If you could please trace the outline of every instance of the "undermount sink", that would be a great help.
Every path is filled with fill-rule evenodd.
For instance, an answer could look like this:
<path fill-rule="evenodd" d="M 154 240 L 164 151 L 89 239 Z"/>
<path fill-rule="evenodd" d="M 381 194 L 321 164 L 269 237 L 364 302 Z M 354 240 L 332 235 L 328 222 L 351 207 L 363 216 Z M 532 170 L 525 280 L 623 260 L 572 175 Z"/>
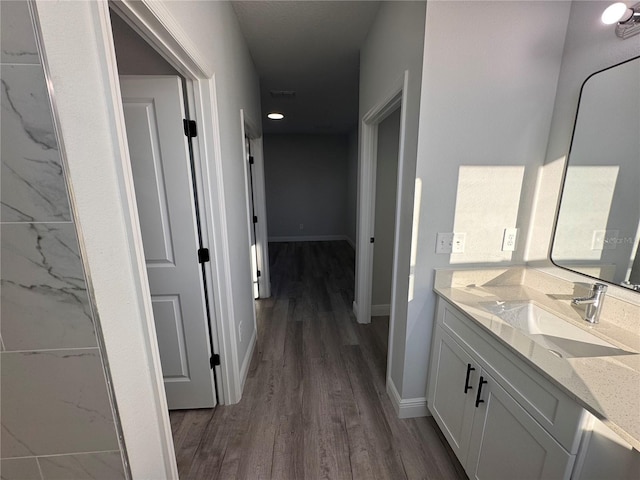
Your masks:
<path fill-rule="evenodd" d="M 505 323 L 524 334 L 540 345 L 548 349 L 550 353 L 562 358 L 624 355 L 633 353 L 619 348 L 566 321 L 534 303 L 527 301 L 514 301 L 512 302 L 483 302 L 481 306 Z"/>

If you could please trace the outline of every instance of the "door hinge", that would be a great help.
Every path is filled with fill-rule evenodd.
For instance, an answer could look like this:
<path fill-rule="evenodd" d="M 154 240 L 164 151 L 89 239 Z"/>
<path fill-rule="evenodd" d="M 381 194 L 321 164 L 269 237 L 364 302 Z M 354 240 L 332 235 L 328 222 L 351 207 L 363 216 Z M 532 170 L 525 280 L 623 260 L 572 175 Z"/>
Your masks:
<path fill-rule="evenodd" d="M 220 364 L 220 356 L 219 354 L 215 354 L 210 357 L 210 367 L 213 369 L 215 366 L 219 366 Z"/>
<path fill-rule="evenodd" d="M 370 237 L 370 243 L 373 244 L 374 242 L 374 237 Z"/>
<path fill-rule="evenodd" d="M 257 216 L 253 216 L 253 223 L 257 223 L 258 222 L 258 218 Z"/>
<path fill-rule="evenodd" d="M 257 277 L 261 277 L 261 271 L 259 270 L 257 270 Z"/>
<path fill-rule="evenodd" d="M 184 131 L 185 135 L 190 138 L 196 137 L 197 135 L 197 127 L 196 122 L 197 121 L 193 120 L 184 119 L 183 121 Z"/>
<path fill-rule="evenodd" d="M 249 156 L 249 164 L 252 165 L 254 164 L 254 158 L 253 156 Z"/>
<path fill-rule="evenodd" d="M 207 248 L 201 248 L 199 249 L 198 250 L 198 262 L 201 263 L 205 263 L 210 261 L 210 256 L 209 249 Z"/>

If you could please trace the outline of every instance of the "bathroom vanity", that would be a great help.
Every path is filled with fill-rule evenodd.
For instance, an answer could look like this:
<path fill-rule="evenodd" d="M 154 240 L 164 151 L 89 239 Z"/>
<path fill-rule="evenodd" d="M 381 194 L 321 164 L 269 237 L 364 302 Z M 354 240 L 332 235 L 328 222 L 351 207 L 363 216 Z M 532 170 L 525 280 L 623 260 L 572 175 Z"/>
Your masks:
<path fill-rule="evenodd" d="M 640 356 L 640 335 L 632 320 L 639 307 L 608 297 L 600 324 L 591 326 L 582 320 L 580 307 L 571 306 L 570 300 L 578 293 L 575 286 L 531 269 L 515 268 L 475 271 L 437 271 L 435 289 L 439 297 L 432 341 L 427 401 L 430 411 L 470 478 L 487 479 L 556 479 L 637 478 L 640 473 Z M 606 320 L 613 315 L 623 321 L 617 323 Z"/>

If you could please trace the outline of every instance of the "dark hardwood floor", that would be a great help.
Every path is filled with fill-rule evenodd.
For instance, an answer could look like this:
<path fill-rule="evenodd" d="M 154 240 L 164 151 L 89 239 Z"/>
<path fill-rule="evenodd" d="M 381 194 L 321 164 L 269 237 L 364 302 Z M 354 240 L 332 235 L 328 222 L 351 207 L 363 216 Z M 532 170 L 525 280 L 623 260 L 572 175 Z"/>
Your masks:
<path fill-rule="evenodd" d="M 385 390 L 388 319 L 381 316 L 368 325 L 357 324 L 351 310 L 354 284 L 354 251 L 346 242 L 270 243 L 272 298 L 257 301 L 258 340 L 240 403 L 211 410 L 174 411 L 170 414 L 179 471 L 182 479 L 416 479 L 465 479 L 464 473 L 430 418 L 398 419 Z"/>

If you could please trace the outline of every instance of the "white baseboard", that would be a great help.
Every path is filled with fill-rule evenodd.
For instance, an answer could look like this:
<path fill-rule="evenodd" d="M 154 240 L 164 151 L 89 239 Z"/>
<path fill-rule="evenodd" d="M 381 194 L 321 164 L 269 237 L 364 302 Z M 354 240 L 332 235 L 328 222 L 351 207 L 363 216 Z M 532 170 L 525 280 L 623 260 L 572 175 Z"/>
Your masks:
<path fill-rule="evenodd" d="M 429 416 L 430 414 L 427 408 L 427 401 L 426 397 L 422 397 L 406 399 L 401 398 L 391 378 L 387 376 L 386 389 L 398 417 L 399 418 L 411 418 Z"/>
<path fill-rule="evenodd" d="M 354 250 L 356 249 L 356 246 L 354 240 L 352 240 L 349 236 L 345 236 L 345 239 Z"/>
<path fill-rule="evenodd" d="M 268 242 L 298 242 L 321 241 L 345 241 L 349 242 L 348 236 L 344 235 L 313 235 L 309 236 L 277 236 L 269 237 Z"/>
<path fill-rule="evenodd" d="M 251 337 L 245 358 L 243 360 L 240 371 L 241 391 L 243 391 L 253 353 L 257 342 L 257 332 L 258 331 L 254 330 Z"/>
<path fill-rule="evenodd" d="M 372 305 L 371 308 L 371 315 L 372 317 L 379 316 L 390 316 L 390 306 L 389 304 L 383 305 Z"/>

